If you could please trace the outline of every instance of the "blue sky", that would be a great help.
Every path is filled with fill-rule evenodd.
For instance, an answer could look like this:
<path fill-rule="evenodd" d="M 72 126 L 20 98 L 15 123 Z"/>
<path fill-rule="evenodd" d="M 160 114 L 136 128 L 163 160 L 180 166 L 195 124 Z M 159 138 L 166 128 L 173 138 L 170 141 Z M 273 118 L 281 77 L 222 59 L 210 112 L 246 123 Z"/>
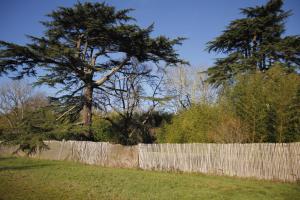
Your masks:
<path fill-rule="evenodd" d="M 264 4 L 268 1 L 264 0 L 108 0 L 105 2 L 118 8 L 135 8 L 131 15 L 136 18 L 138 24 L 144 27 L 154 23 L 155 25 L 153 36 L 160 35 L 165 35 L 171 37 L 183 36 L 188 38 L 182 46 L 177 47 L 178 51 L 183 58 L 190 62 L 193 66 L 202 67 L 206 67 L 210 66 L 218 55 L 212 54 L 208 54 L 205 50 L 206 43 L 222 33 L 221 32 L 230 21 L 241 17 L 239 8 Z M 42 35 L 43 28 L 39 21 L 46 20 L 45 14 L 49 13 L 59 6 L 71 6 L 78 1 L 74 0 L 6 0 L 0 0 L 0 40 L 3 40 L 23 44 L 27 41 L 25 34 L 34 35 Z M 286 0 L 284 6 L 284 10 L 292 10 L 293 15 L 287 20 L 286 27 L 286 35 L 293 35 L 300 34 L 300 0 Z M 6 82 L 6 78 L 0 77 L 0 84 Z"/>

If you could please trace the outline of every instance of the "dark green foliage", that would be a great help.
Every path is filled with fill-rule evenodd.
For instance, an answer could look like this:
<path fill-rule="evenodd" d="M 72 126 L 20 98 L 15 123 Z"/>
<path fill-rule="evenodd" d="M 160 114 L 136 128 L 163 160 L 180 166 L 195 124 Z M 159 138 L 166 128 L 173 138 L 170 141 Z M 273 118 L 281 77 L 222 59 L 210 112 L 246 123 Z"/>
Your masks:
<path fill-rule="evenodd" d="M 53 130 L 47 133 L 46 134 L 46 138 L 50 140 L 74 140 L 85 141 L 90 139 L 85 136 L 85 133 L 89 131 L 89 128 L 85 127 L 81 125 L 77 125 L 70 123 L 57 123 L 57 124 L 53 126 Z"/>
<path fill-rule="evenodd" d="M 25 117 L 15 122 L 16 126 L 12 128 L 8 124 L 4 116 L 0 116 L 1 125 L 0 128 L 0 140 L 7 144 L 16 145 L 20 145 L 20 150 L 27 152 L 29 154 L 47 147 L 44 145 L 43 140 L 91 140 L 85 136 L 85 132 L 92 131 L 94 136 L 92 141 L 101 142 L 106 142 L 117 143 L 127 145 L 132 145 L 140 142 L 145 143 L 153 143 L 156 138 L 156 134 L 155 129 L 161 126 L 163 121 L 170 121 L 170 114 L 155 112 L 153 112 L 149 117 L 147 113 L 134 114 L 133 118 L 126 120 L 118 115 L 111 114 L 112 116 L 110 122 L 97 114 L 94 115 L 91 128 L 84 126 L 78 121 L 74 121 L 67 119 L 63 119 L 57 120 L 60 115 L 52 110 L 55 110 L 51 105 L 32 110 L 25 110 Z"/>
<path fill-rule="evenodd" d="M 4 129 L 1 138 L 5 144 L 14 145 L 19 145 L 19 149 L 17 151 L 21 150 L 29 154 L 33 153 L 39 150 L 44 149 L 48 147 L 43 143 L 43 140 L 48 139 L 46 134 L 54 129 L 54 120 L 53 116 L 49 110 L 40 108 L 40 109 L 32 111 L 26 111 L 24 118 L 17 122 L 17 126 L 12 128 L 8 128 Z"/>
<path fill-rule="evenodd" d="M 272 67 L 274 63 L 282 63 L 286 67 L 292 71 L 299 68 L 300 64 L 300 36 L 288 36 L 284 37 L 281 35 L 285 32 L 284 23 L 285 21 L 290 14 L 290 11 L 282 11 L 283 0 L 271 0 L 265 5 L 240 9 L 245 18 L 235 20 L 231 22 L 219 37 L 208 43 L 207 50 L 225 54 L 228 55 L 224 58 L 217 59 L 214 66 L 208 69 L 209 82 L 218 85 L 224 85 L 224 83 L 233 83 L 235 76 L 239 74 L 251 72 L 256 70 L 265 71 Z"/>
<path fill-rule="evenodd" d="M 42 23 L 45 28 L 44 35 L 40 37 L 29 36 L 31 42 L 24 46 L 3 41 L 0 41 L 0 74 L 11 72 L 16 72 L 16 78 L 21 78 L 25 75 L 39 75 L 36 84 L 47 84 L 50 86 L 55 86 L 60 85 L 62 95 L 59 98 L 64 113 L 78 113 L 82 110 L 82 116 L 83 124 L 90 129 L 92 124 L 92 107 L 97 106 L 93 95 L 95 91 L 108 92 L 114 89 L 109 87 L 105 84 L 114 74 L 121 73 L 123 69 L 129 68 L 133 67 L 133 63 L 138 63 L 151 62 L 158 63 L 162 61 L 169 65 L 185 62 L 178 58 L 174 46 L 182 43 L 183 38 L 170 39 L 164 36 L 159 36 L 153 39 L 150 35 L 153 30 L 153 25 L 146 28 L 141 28 L 137 25 L 133 24 L 133 18 L 128 15 L 131 9 L 117 10 L 115 8 L 104 3 L 78 3 L 70 8 L 59 8 L 48 15 L 50 20 Z M 86 137 L 92 139 L 91 131 L 87 131 Z M 38 74 L 41 70 L 42 69 L 47 73 Z"/>
<path fill-rule="evenodd" d="M 24 117 L 16 116 L 14 121 L 6 117 L 19 110 L 18 106 L 14 106 L 10 111 L 0 116 L 0 139 L 9 144 L 20 144 L 20 149 L 30 153 L 46 147 L 42 141 L 46 139 L 64 140 L 86 140 L 101 141 L 131 145 L 139 143 L 168 142 L 182 143 L 195 142 L 220 142 L 224 143 L 237 142 L 291 142 L 300 141 L 300 82 L 299 78 L 300 54 L 300 36 L 282 36 L 285 30 L 284 23 L 291 11 L 282 11 L 283 2 L 279 0 L 270 0 L 266 5 L 241 9 L 244 18 L 232 21 L 221 36 L 208 43 L 207 51 L 225 54 L 224 58 L 217 59 L 214 66 L 208 69 L 208 82 L 223 87 L 217 102 L 203 101 L 195 105 L 189 101 L 189 96 L 186 96 L 191 107 L 181 111 L 178 115 L 167 114 L 153 111 L 156 105 L 165 103 L 171 97 L 160 94 L 162 79 L 157 72 L 153 72 L 152 65 L 143 65 L 151 62 L 158 64 L 162 62 L 168 65 L 186 62 L 180 59 L 174 48 L 175 45 L 181 44 L 182 38 L 170 39 L 164 36 L 152 37 L 153 25 L 142 29 L 134 23 L 134 19 L 128 15 L 131 9 L 118 10 L 104 3 L 77 3 L 73 8 L 59 8 L 48 15 L 50 20 L 42 23 L 46 29 L 42 37 L 29 36 L 30 43 L 24 46 L 0 40 L 0 75 L 10 73 L 18 78 L 28 75 L 38 76 L 37 85 L 42 84 L 61 88 L 60 96 L 50 99 L 50 105 L 26 110 Z M 146 105 L 145 101 L 153 103 L 148 112 L 141 108 Z M 208 93 L 209 86 L 204 86 L 197 93 Z M 155 88 L 152 96 L 147 94 L 149 88 Z M 101 113 L 93 112 L 92 108 L 97 108 Z M 13 121 L 8 127 L 7 121 Z M 185 84 L 192 81 L 185 80 Z"/>
<path fill-rule="evenodd" d="M 170 122 L 171 114 L 156 112 L 152 112 L 151 114 L 147 113 L 134 113 L 132 117 L 128 118 L 112 113 L 110 117 L 106 119 L 106 123 L 99 119 L 100 124 L 94 124 L 98 129 L 94 131 L 104 130 L 101 135 L 102 136 L 105 132 L 104 136 L 108 137 L 108 141 L 115 143 L 119 143 L 125 145 L 134 145 L 140 143 L 152 143 L 156 141 L 157 136 L 157 129 L 166 121 Z"/>
<path fill-rule="evenodd" d="M 92 129 L 94 137 L 94 141 L 109 142 L 115 142 L 114 139 L 113 128 L 110 122 L 97 116 L 94 116 L 93 121 Z"/>

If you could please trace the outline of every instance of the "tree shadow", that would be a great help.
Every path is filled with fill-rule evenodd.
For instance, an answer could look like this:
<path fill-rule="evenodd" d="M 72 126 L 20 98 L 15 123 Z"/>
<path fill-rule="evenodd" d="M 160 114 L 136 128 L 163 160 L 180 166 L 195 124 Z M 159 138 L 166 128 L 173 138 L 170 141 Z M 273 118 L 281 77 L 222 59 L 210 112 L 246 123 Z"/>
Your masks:
<path fill-rule="evenodd" d="M 37 164 L 35 165 L 29 165 L 13 166 L 0 166 L 0 172 L 10 170 L 25 170 L 38 169 L 50 166 L 52 166 L 55 164 Z"/>
<path fill-rule="evenodd" d="M 0 161 L 14 160 L 18 158 L 16 157 L 0 157 Z"/>
<path fill-rule="evenodd" d="M 12 163 L 8 165 L 10 166 L 0 166 L 0 173 L 1 171 L 14 170 L 24 170 L 37 169 L 46 167 L 56 165 L 54 164 L 34 164 L 24 163 L 20 163 L 12 164 Z M 0 162 L 2 161 L 6 162 L 9 161 L 13 161 L 19 158 L 17 157 L 0 157 Z"/>

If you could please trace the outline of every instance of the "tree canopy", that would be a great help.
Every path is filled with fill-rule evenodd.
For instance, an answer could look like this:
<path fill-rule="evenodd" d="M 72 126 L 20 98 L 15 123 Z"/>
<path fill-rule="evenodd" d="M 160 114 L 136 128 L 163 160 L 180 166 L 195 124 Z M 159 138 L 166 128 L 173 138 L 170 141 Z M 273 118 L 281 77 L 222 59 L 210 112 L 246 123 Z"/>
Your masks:
<path fill-rule="evenodd" d="M 285 21 L 291 15 L 291 11 L 283 11 L 283 0 L 270 0 L 265 5 L 240 9 L 244 18 L 233 20 L 220 36 L 207 43 L 207 51 L 220 53 L 223 57 L 216 60 L 214 65 L 205 72 L 200 68 L 190 67 L 177 53 L 175 47 L 182 44 L 183 38 L 172 39 L 165 36 L 152 37 L 153 25 L 143 28 L 136 24 L 136 20 L 130 16 L 131 9 L 119 10 L 105 3 L 78 3 L 69 8 L 61 7 L 48 14 L 49 20 L 42 22 L 44 33 L 41 37 L 29 36 L 29 44 L 22 45 L 0 40 L 0 76 L 7 75 L 16 79 L 21 79 L 26 76 L 33 76 L 36 85 L 45 84 L 58 90 L 57 96 L 47 98 L 43 95 L 32 93 L 31 85 L 16 81 L 0 87 L 0 141 L 20 145 L 20 149 L 32 152 L 40 148 L 46 148 L 42 140 L 83 140 L 102 141 L 130 145 L 141 143 L 166 142 L 182 143 L 197 142 L 232 143 L 263 142 L 296 142 L 300 140 L 300 35 L 289 36 L 285 35 Z"/>
<path fill-rule="evenodd" d="M 64 111 L 70 114 L 77 114 L 82 110 L 83 125 L 90 126 L 92 122 L 92 107 L 96 105 L 93 100 L 93 91 L 98 90 L 106 92 L 111 90 L 110 86 L 106 86 L 106 82 L 113 75 L 117 73 L 126 73 L 126 69 L 134 67 L 133 63 L 146 63 L 153 62 L 157 64 L 162 61 L 168 65 L 179 63 L 184 63 L 174 49 L 174 45 L 180 45 L 183 38 L 179 38 L 171 39 L 165 36 L 151 37 L 150 35 L 153 30 L 153 24 L 146 28 L 142 28 L 132 22 L 136 20 L 128 15 L 132 9 L 117 10 L 112 6 L 110 6 L 105 3 L 78 3 L 70 8 L 61 7 L 49 14 L 50 21 L 41 22 L 45 28 L 43 37 L 28 36 L 31 42 L 25 45 L 20 45 L 3 41 L 0 41 L 0 75 L 10 72 L 16 72 L 16 78 L 21 78 L 25 75 L 32 76 L 37 76 L 37 80 L 36 84 L 47 84 L 54 87 L 60 84 L 61 90 L 61 94 L 58 99 L 64 107 Z M 89 132 L 86 137 L 91 137 Z"/>
<path fill-rule="evenodd" d="M 265 71 L 272 67 L 276 63 L 280 63 L 291 70 L 299 70 L 300 64 L 300 36 L 283 36 L 285 29 L 285 20 L 291 15 L 291 11 L 286 11 L 282 10 L 283 2 L 282 0 L 271 0 L 265 5 L 245 8 L 241 9 L 241 13 L 246 17 L 239 19 L 233 20 L 226 28 L 220 36 L 207 43 L 207 50 L 210 52 L 215 52 L 225 54 L 225 57 L 217 59 L 214 66 L 208 69 L 208 73 L 209 77 L 208 81 L 217 85 L 218 86 L 233 81 L 235 76 L 242 73 L 252 72 L 256 70 Z"/>

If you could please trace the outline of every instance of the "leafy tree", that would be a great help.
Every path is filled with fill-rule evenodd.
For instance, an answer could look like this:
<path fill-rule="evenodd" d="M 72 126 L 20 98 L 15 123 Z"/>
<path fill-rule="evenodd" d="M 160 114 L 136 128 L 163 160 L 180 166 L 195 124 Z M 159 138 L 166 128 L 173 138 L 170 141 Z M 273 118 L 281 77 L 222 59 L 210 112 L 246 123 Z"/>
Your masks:
<path fill-rule="evenodd" d="M 207 50 L 228 55 L 223 58 L 217 59 L 214 66 L 208 69 L 208 73 L 209 77 L 208 81 L 217 85 L 217 86 L 233 82 L 236 75 L 238 74 L 251 72 L 256 70 L 265 71 L 272 67 L 276 63 L 281 63 L 292 71 L 299 69 L 300 63 L 300 36 L 282 36 L 285 30 L 284 23 L 288 16 L 290 16 L 291 12 L 282 10 L 283 2 L 282 0 L 270 0 L 266 5 L 246 8 L 241 9 L 241 13 L 246 17 L 232 21 L 223 32 L 223 34 L 208 43 Z"/>
<path fill-rule="evenodd" d="M 44 36 L 40 37 L 29 36 L 31 43 L 24 46 L 3 41 L 0 42 L 0 73 L 17 72 L 17 78 L 21 78 L 25 75 L 38 75 L 37 84 L 47 84 L 51 86 L 61 85 L 61 96 L 58 98 L 64 109 L 64 116 L 67 114 L 78 114 L 81 110 L 82 114 L 83 124 L 90 128 L 92 124 L 92 107 L 95 106 L 94 95 L 94 91 L 111 89 L 105 84 L 114 74 L 121 73 L 123 69 L 133 68 L 133 62 L 143 63 L 148 62 L 158 63 L 162 61 L 169 65 L 184 62 L 178 56 L 174 49 L 174 45 L 181 44 L 182 38 L 170 39 L 164 36 L 153 38 L 149 36 L 153 30 L 153 25 L 144 29 L 132 23 L 134 19 L 128 15 L 131 9 L 117 10 L 115 8 L 104 3 L 77 3 L 74 7 L 68 8 L 61 7 L 49 14 L 50 20 L 42 23 L 45 28 Z M 91 131 L 86 131 L 86 138 L 93 138 Z M 42 68 L 44 73 L 39 73 Z"/>
<path fill-rule="evenodd" d="M 288 125 L 287 132 L 285 138 L 285 139 L 287 142 L 300 141 L 300 80 L 298 83 L 298 88 L 297 93 L 293 96 L 291 101 L 292 101 L 288 108 L 287 121 Z"/>
<path fill-rule="evenodd" d="M 158 138 L 159 142 L 178 143 L 188 143 L 195 142 L 199 143 L 212 142 L 209 135 L 214 128 L 218 124 L 221 114 L 220 109 L 217 105 L 201 104 L 197 104 L 192 106 L 186 110 L 182 110 L 178 115 L 174 116 L 171 122 L 164 125 L 161 129 Z"/>
<path fill-rule="evenodd" d="M 198 142 L 232 143 L 235 142 L 241 143 L 252 142 L 294 142 L 299 141 L 300 137 L 299 129 L 300 125 L 299 99 L 300 83 L 299 75 L 292 73 L 284 66 L 278 65 L 265 72 L 257 71 L 250 73 L 239 75 L 236 78 L 235 84 L 230 87 L 225 87 L 224 93 L 220 94 L 219 98 L 217 102 L 208 104 L 202 103 L 195 104 L 186 110 L 183 110 L 173 117 L 171 123 L 164 124 L 161 128 L 158 137 L 159 142 L 173 142 L 177 143 Z"/>
<path fill-rule="evenodd" d="M 299 136 L 299 129 L 298 131 L 300 117 L 299 112 L 299 106 L 297 100 L 299 100 L 298 93 L 300 81 L 299 75 L 293 73 L 289 73 L 286 68 L 280 66 L 276 66 L 264 73 L 260 72 L 238 76 L 237 80 L 234 86 L 227 89 L 225 92 L 227 107 L 232 109 L 235 114 L 245 123 L 248 125 L 248 129 L 251 136 L 250 139 L 251 142 L 287 142 L 296 141 Z"/>

